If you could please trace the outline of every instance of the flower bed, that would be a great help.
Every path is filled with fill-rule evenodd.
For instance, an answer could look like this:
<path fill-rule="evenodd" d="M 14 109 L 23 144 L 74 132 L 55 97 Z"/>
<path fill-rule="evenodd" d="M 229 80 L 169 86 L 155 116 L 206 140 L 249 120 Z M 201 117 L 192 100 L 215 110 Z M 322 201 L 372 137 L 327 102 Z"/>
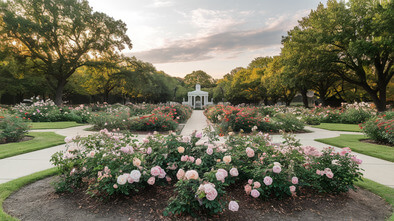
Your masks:
<path fill-rule="evenodd" d="M 392 112 L 387 112 L 369 120 L 359 125 L 360 127 L 366 135 L 377 142 L 387 144 L 394 145 L 394 112 L 390 111 Z"/>
<path fill-rule="evenodd" d="M 134 195 L 143 188 L 147 188 L 152 185 L 175 185 L 175 195 L 171 198 L 164 215 L 175 214 L 218 214 L 226 208 L 232 211 L 237 211 L 239 206 L 235 199 L 227 199 L 226 190 L 229 186 L 236 187 L 241 184 L 247 194 L 255 198 L 267 199 L 289 197 L 302 194 L 311 190 L 316 192 L 335 193 L 345 192 L 354 187 L 354 182 L 361 178 L 359 165 L 361 161 L 352 155 L 350 149 L 345 149 L 338 154 L 332 149 L 327 149 L 321 152 L 312 147 L 300 147 L 295 142 L 284 145 L 275 145 L 271 143 L 268 135 L 259 133 L 255 136 L 228 136 L 225 144 L 215 144 L 212 140 L 207 144 L 197 144 L 201 137 L 202 133 L 196 133 L 189 136 L 178 136 L 173 133 L 167 136 L 155 134 L 139 143 L 132 135 L 111 133 L 103 129 L 100 134 L 92 135 L 87 138 L 68 139 L 68 151 L 56 153 L 52 158 L 52 162 L 61 170 L 61 178 L 56 186 L 58 191 L 72 191 L 78 188 L 85 190 L 90 196 L 103 198 L 114 197 L 118 195 Z"/>
<path fill-rule="evenodd" d="M 136 113 L 136 111 L 129 112 L 129 108 L 126 106 L 120 106 L 117 108 L 108 108 L 104 113 L 103 111 L 95 113 L 90 117 L 89 123 L 93 124 L 95 129 L 100 129 L 105 128 L 109 130 L 118 130 L 141 131 L 162 131 L 175 130 L 180 122 L 185 121 L 191 116 L 191 108 L 187 106 L 179 105 L 173 105 L 169 106 L 163 105 L 156 105 L 156 109 L 153 109 L 151 113 L 138 116 L 139 115 L 132 115 L 132 113 Z"/>
<path fill-rule="evenodd" d="M 303 122 L 297 118 L 294 114 L 290 113 L 276 113 L 272 115 L 266 115 L 266 109 L 259 108 L 255 107 L 242 107 L 228 106 L 218 105 L 207 108 L 204 113 L 209 120 L 217 125 L 219 131 L 223 134 L 227 132 L 235 131 L 236 132 L 240 131 L 249 132 L 256 130 L 266 132 L 277 132 L 280 130 L 288 132 L 302 131 L 304 127 Z M 268 113 L 274 113 L 271 111 Z"/>

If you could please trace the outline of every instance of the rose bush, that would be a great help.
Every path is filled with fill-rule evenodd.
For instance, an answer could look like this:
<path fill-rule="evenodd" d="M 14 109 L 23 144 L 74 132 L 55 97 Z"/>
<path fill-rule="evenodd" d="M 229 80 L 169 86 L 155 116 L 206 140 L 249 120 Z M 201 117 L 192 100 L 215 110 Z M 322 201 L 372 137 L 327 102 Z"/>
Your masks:
<path fill-rule="evenodd" d="M 85 138 L 67 139 L 68 143 L 67 151 L 56 153 L 51 160 L 61 171 L 61 178 L 57 185 L 57 191 L 72 191 L 78 188 L 84 189 L 92 196 L 104 198 L 112 197 L 120 194 L 125 195 L 134 194 L 143 188 L 149 188 L 153 185 L 175 185 L 175 195 L 171 198 L 164 215 L 175 214 L 216 214 L 227 208 L 235 212 L 240 207 L 234 201 L 227 207 L 226 190 L 230 185 L 244 184 L 245 193 L 257 198 L 265 199 L 289 197 L 301 194 L 311 189 L 320 192 L 335 193 L 348 191 L 361 176 L 359 165 L 360 161 L 352 155 L 349 149 L 345 149 L 341 152 L 337 153 L 330 148 L 321 152 L 312 147 L 301 147 L 289 138 L 286 144 L 272 144 L 268 134 L 259 133 L 252 136 L 241 136 L 233 135 L 226 137 L 226 143 L 218 143 L 211 139 L 206 143 L 200 141 L 200 133 L 194 133 L 189 136 L 180 136 L 173 133 L 166 136 L 157 134 L 150 136 L 139 141 L 129 134 L 114 133 L 104 129 L 98 134 Z"/>

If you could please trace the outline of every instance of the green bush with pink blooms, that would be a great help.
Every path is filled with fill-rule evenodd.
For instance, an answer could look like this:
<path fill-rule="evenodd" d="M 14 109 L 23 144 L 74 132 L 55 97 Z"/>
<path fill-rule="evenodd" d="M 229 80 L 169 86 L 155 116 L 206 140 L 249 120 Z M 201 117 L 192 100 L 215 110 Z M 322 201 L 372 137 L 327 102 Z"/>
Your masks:
<path fill-rule="evenodd" d="M 134 195 L 143 188 L 150 188 L 154 185 L 174 185 L 175 193 L 164 212 L 165 215 L 184 214 L 200 215 L 205 214 L 211 215 L 219 213 L 226 209 L 237 211 L 239 206 L 235 199 L 230 199 L 227 195 L 227 191 L 234 188 L 241 188 L 252 197 L 264 200 L 302 195 L 308 192 L 340 193 L 345 192 L 354 187 L 354 182 L 362 178 L 359 166 L 361 161 L 352 155 L 350 149 L 345 149 L 337 154 L 333 149 L 327 149 L 322 152 L 312 147 L 302 147 L 291 137 L 285 134 L 286 144 L 272 144 L 268 135 L 260 132 L 249 136 L 241 136 L 233 135 L 227 136 L 225 143 L 220 143 L 214 132 L 207 132 L 209 139 L 205 141 L 201 140 L 202 132 L 194 133 L 190 136 L 180 136 L 173 133 L 166 135 L 154 134 L 139 141 L 129 134 L 114 133 L 107 130 L 103 130 L 98 134 L 84 138 L 66 139 L 68 147 L 66 151 L 57 153 L 52 157 L 52 161 L 61 171 L 60 179 L 56 185 L 58 191 L 72 191 L 81 188 L 93 197 L 106 198 L 115 197 L 119 195 Z"/>
<path fill-rule="evenodd" d="M 153 106 L 149 104 L 148 108 L 143 108 L 147 105 L 132 105 L 133 109 L 129 109 L 128 106 L 118 105 L 111 108 L 107 108 L 106 111 L 94 112 L 88 122 L 94 125 L 94 129 L 98 130 L 104 128 L 110 130 L 118 130 L 141 131 L 168 131 L 177 129 L 179 122 L 185 122 L 191 115 L 191 109 L 189 106 L 179 105 L 155 105 L 155 108 L 149 113 L 143 112 L 146 110 L 151 110 Z M 144 111 L 134 111 L 138 109 L 144 109 Z M 144 113 L 141 115 L 134 115 L 132 115 L 137 113 Z"/>
<path fill-rule="evenodd" d="M 27 133 L 29 128 L 28 121 L 21 118 L 17 116 L 11 115 L 7 115 L 3 116 L 0 116 L 0 144 L 3 143 L 16 142 L 20 141 L 24 137 L 25 137 Z"/>
<path fill-rule="evenodd" d="M 223 135 L 231 131 L 237 132 L 241 131 L 249 133 L 256 130 L 266 132 L 276 132 L 280 131 L 293 132 L 302 131 L 304 127 L 304 123 L 293 114 L 289 113 L 278 112 L 272 115 L 264 115 L 270 112 L 262 111 L 268 108 L 260 108 L 249 106 L 231 106 L 217 105 L 207 108 L 204 113 L 211 122 L 216 124 L 218 131 Z"/>
<path fill-rule="evenodd" d="M 364 123 L 360 124 L 359 126 L 368 137 L 380 143 L 385 144 L 394 145 L 394 112 L 390 111 L 382 114 L 376 117 L 372 118 Z"/>

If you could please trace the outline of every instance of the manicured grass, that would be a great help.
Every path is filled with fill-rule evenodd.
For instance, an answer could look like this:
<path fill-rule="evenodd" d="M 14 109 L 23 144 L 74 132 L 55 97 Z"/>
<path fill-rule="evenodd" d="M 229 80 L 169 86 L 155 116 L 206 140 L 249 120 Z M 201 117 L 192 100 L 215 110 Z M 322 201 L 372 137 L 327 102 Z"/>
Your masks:
<path fill-rule="evenodd" d="M 27 135 L 35 137 L 31 140 L 20 142 L 13 143 L 3 144 L 0 145 L 0 159 L 1 159 L 17 155 L 34 151 L 47 148 L 65 143 L 64 140 L 65 137 L 57 134 L 53 132 L 31 132 Z"/>
<path fill-rule="evenodd" d="M 54 175 L 58 173 L 58 169 L 57 168 L 53 168 L 46 170 L 42 171 L 26 176 L 11 181 L 3 184 L 0 184 L 0 220 L 5 221 L 12 221 L 19 220 L 7 214 L 3 211 L 3 206 L 2 206 L 5 199 L 11 194 L 26 185 L 34 182 L 44 178 L 50 176 Z"/>
<path fill-rule="evenodd" d="M 394 147 L 387 146 L 361 142 L 360 140 L 368 138 L 364 135 L 342 134 L 338 137 L 321 139 L 316 139 L 316 141 L 335 146 L 340 147 L 349 147 L 352 151 L 363 154 L 378 158 L 392 162 L 394 162 Z"/>
<path fill-rule="evenodd" d="M 312 127 L 329 130 L 334 131 L 344 131 L 357 132 L 361 132 L 363 131 L 359 128 L 358 124 L 350 124 L 332 123 L 321 123 L 320 125 L 316 125 L 312 126 Z"/>
<path fill-rule="evenodd" d="M 389 203 L 390 203 L 393 208 L 394 208 L 394 188 L 388 187 L 384 185 L 377 183 L 371 180 L 367 179 L 364 178 L 363 181 L 360 181 L 356 182 L 356 185 L 369 191 L 377 195 L 378 195 L 384 199 Z M 393 221 L 394 221 L 394 210 L 391 216 L 388 220 Z"/>
<path fill-rule="evenodd" d="M 38 129 L 61 129 L 73 127 L 77 126 L 81 126 L 84 124 L 80 124 L 72 121 L 64 121 L 62 122 L 34 122 L 30 124 L 31 126 L 30 130 L 31 129 L 33 130 Z"/>

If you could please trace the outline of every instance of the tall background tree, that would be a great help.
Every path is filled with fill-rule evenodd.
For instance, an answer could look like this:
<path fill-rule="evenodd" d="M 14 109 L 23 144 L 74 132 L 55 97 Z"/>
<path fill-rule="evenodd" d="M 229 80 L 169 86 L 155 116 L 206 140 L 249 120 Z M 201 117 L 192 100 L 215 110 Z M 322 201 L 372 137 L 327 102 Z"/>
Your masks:
<path fill-rule="evenodd" d="M 109 54 L 113 53 L 117 53 L 127 47 L 131 48 L 132 46 L 130 39 L 126 34 L 126 24 L 119 20 L 115 20 L 103 13 L 94 12 L 86 0 L 12 0 L 0 3 L 0 17 L 2 18 L 0 30 L 1 39 L 5 42 L 14 54 L 30 58 L 36 69 L 41 70 L 48 82 L 55 92 L 55 103 L 59 105 L 62 104 L 62 100 L 63 90 L 70 76 L 74 74 L 76 69 L 84 65 L 94 57 L 98 57 L 105 53 Z"/>
<path fill-rule="evenodd" d="M 342 1 L 328 0 L 326 8 L 322 3 L 306 17 L 299 22 L 299 26 L 294 29 L 311 40 L 306 42 L 304 38 L 291 38 L 291 41 L 296 42 L 301 45 L 311 44 L 312 38 L 315 45 L 314 50 L 316 50 L 320 56 L 325 56 L 334 69 L 328 70 L 348 82 L 361 87 L 367 92 L 376 106 L 378 111 L 382 111 L 386 110 L 387 93 L 387 87 L 392 78 L 394 73 L 393 65 L 394 51 L 393 53 L 394 41 L 393 37 L 394 31 L 394 2 L 391 0 L 351 0 L 346 3 Z"/>

